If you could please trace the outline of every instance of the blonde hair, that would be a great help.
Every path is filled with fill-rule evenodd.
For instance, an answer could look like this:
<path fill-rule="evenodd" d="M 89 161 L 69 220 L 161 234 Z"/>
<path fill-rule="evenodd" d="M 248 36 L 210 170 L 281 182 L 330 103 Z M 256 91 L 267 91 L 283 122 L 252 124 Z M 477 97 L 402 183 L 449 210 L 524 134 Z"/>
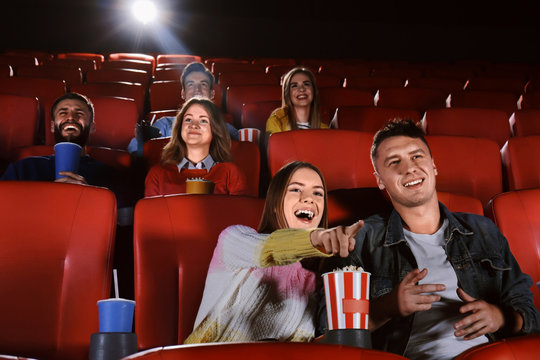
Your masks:
<path fill-rule="evenodd" d="M 319 95 L 314 74 L 308 69 L 304 67 L 295 67 L 288 72 L 284 77 L 282 87 L 282 107 L 287 115 L 290 128 L 293 130 L 298 129 L 294 111 L 292 111 L 294 107 L 290 95 L 290 89 L 292 77 L 298 73 L 302 73 L 308 76 L 312 84 L 313 90 L 313 99 L 310 106 L 310 112 L 309 121 L 311 128 L 316 129 L 321 128 L 321 119 L 319 101 Z"/>

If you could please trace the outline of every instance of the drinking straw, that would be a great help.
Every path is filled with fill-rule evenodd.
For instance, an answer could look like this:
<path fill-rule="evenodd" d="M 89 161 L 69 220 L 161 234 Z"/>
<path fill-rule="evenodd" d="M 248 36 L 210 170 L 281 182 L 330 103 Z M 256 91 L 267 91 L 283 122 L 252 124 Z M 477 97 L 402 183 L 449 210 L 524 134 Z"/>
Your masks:
<path fill-rule="evenodd" d="M 115 298 L 119 298 L 119 294 L 118 283 L 117 269 L 113 269 L 114 286 L 115 290 Z"/>

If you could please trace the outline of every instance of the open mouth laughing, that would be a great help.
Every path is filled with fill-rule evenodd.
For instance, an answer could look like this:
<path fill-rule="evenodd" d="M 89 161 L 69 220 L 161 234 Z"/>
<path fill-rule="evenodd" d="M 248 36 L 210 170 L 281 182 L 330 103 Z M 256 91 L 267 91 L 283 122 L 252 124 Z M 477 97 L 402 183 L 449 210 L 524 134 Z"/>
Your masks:
<path fill-rule="evenodd" d="M 299 209 L 294 212 L 294 215 L 301 220 L 308 221 L 314 220 L 313 219 L 315 215 L 313 211 L 305 209 Z"/>

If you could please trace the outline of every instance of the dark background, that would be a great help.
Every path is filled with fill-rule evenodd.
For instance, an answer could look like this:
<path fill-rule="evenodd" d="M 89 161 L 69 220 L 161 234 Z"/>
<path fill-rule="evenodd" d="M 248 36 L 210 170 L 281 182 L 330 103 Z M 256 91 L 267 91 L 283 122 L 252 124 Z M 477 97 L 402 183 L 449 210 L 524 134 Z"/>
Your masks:
<path fill-rule="evenodd" d="M 501 2 L 496 1 L 434 0 L 379 0 L 372 1 L 332 0 L 267 0 L 154 0 L 164 10 L 160 23 L 143 26 L 132 19 L 128 0 L 53 0 L 47 1 L 25 0 L 2 1 L 0 23 L 1 38 L 0 49 L 30 49 L 54 52 L 66 51 L 107 53 L 111 52 L 190 53 L 205 56 L 241 57 L 246 56 L 389 59 L 423 61 L 467 59 L 485 59 L 496 61 L 540 62 L 540 50 L 538 44 L 540 32 L 540 1 L 520 0 Z"/>

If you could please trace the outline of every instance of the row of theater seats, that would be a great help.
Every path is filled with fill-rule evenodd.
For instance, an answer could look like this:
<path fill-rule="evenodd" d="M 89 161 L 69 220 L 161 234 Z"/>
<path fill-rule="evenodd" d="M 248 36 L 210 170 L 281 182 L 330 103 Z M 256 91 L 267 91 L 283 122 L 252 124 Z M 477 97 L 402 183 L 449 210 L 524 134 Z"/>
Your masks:
<path fill-rule="evenodd" d="M 322 170 L 330 190 L 376 186 L 369 154 L 373 136 L 371 132 L 335 129 L 326 130 L 301 130 L 278 133 L 270 136 L 264 160 L 257 145 L 251 142 L 232 141 L 232 151 L 234 160 L 244 172 L 248 181 L 249 196 L 264 196 L 265 188 L 260 186 L 266 182 L 266 163 L 271 177 L 282 166 L 290 161 L 298 159 L 312 163 Z M 504 191 L 540 187 L 540 163 L 534 155 L 540 151 L 540 135 L 510 137 L 503 147 L 494 140 L 481 137 L 469 137 L 438 135 L 427 135 L 439 171 L 438 186 L 439 190 L 475 197 L 485 206 L 492 197 Z M 89 146 L 88 153 L 96 159 L 120 169 L 128 169 L 131 164 L 131 157 L 123 150 Z M 144 157 L 146 168 L 158 163 L 162 149 L 169 138 L 159 138 L 148 141 L 144 148 Z M 29 156 L 49 155 L 53 153 L 53 145 L 19 147 L 13 159 L 20 159 Z M 486 126 L 486 132 L 494 130 L 490 126 Z M 6 139 L 12 141 L 17 138 L 13 136 Z"/>
<path fill-rule="evenodd" d="M 1 182 L 0 187 L 0 230 L 2 242 L 0 249 L 0 284 L 6 295 L 0 298 L 0 348 L 3 353 L 54 359 L 87 359 L 90 335 L 98 330 L 97 300 L 107 298 L 110 292 L 116 213 L 114 195 L 106 189 L 68 184 L 37 182 Z M 202 295 L 207 270 L 219 233 L 228 225 L 239 224 L 257 227 L 264 203 L 262 198 L 216 195 L 174 195 L 140 200 L 136 205 L 134 230 L 135 324 L 139 350 L 181 344 L 191 331 Z M 509 241 L 511 249 L 524 271 L 536 281 L 540 281 L 540 217 L 540 188 L 499 194 L 489 203 L 489 213 Z M 332 225 L 347 224 L 349 218 L 388 210 L 390 205 L 377 188 L 358 188 L 348 190 L 330 191 L 329 196 L 329 214 Z M 439 197 L 453 211 L 483 212 L 477 200 L 469 197 L 439 192 Z M 534 286 L 535 305 L 540 308 L 540 294 Z"/>

